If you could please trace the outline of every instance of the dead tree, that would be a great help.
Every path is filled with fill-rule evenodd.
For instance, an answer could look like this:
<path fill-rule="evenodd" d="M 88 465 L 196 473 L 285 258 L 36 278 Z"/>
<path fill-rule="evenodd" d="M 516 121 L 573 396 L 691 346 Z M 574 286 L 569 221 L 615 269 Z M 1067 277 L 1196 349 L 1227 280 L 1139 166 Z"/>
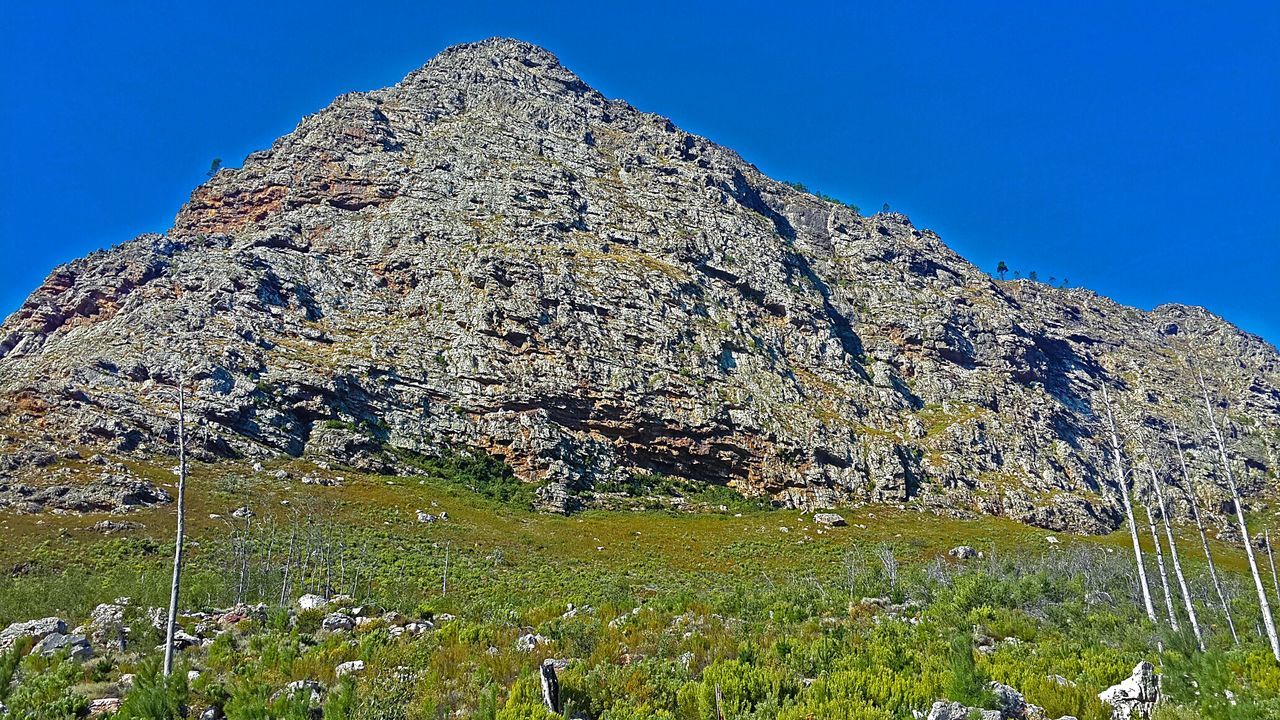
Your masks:
<path fill-rule="evenodd" d="M 1155 553 L 1157 561 L 1157 567 L 1160 578 L 1164 601 L 1170 625 L 1175 632 L 1179 631 L 1179 624 L 1176 614 L 1164 562 L 1162 549 L 1150 505 L 1144 504 L 1144 509 L 1147 515 Z"/>
<path fill-rule="evenodd" d="M 1198 645 L 1202 652 L 1206 649 L 1203 637 L 1187 582 L 1183 573 L 1175 540 L 1169 520 L 1168 511 L 1161 485 L 1152 465 L 1148 464 L 1152 484 L 1156 492 L 1157 500 L 1165 532 L 1169 547 L 1172 564 L 1186 612 Z"/>
<path fill-rule="evenodd" d="M 1107 413 L 1108 426 L 1113 459 L 1113 469 L 1115 480 L 1123 502 L 1133 547 L 1138 574 L 1139 584 L 1146 614 L 1153 623 L 1159 623 L 1152 601 L 1150 588 L 1143 560 L 1135 517 L 1128 490 L 1122 455 L 1121 447 L 1108 391 L 1105 382 L 1102 385 L 1102 392 Z"/>
<path fill-rule="evenodd" d="M 290 581 L 290 571 L 292 566 L 294 549 L 297 536 L 297 526 L 295 517 L 295 522 L 291 524 L 291 533 L 282 576 L 280 599 L 279 601 L 280 605 L 285 605 L 288 596 Z"/>
<path fill-rule="evenodd" d="M 1269 528 L 1265 534 L 1265 539 L 1269 562 L 1270 567 L 1273 580 L 1273 584 L 1278 598 L 1280 598 L 1280 578 L 1277 574 L 1269 531 Z"/>
<path fill-rule="evenodd" d="M 558 679 L 555 667 L 555 661 L 551 659 L 543 660 L 540 670 L 541 689 L 544 703 L 550 713 L 561 714 L 561 705 Z"/>
<path fill-rule="evenodd" d="M 1239 638 L 1230 609 L 1229 603 L 1214 562 L 1203 521 L 1199 510 L 1197 496 L 1185 460 L 1177 427 L 1174 426 L 1174 441 L 1181 469 L 1186 487 L 1187 496 L 1202 544 L 1203 549 L 1207 562 L 1211 579 L 1235 644 L 1239 646 Z"/>
<path fill-rule="evenodd" d="M 1266 591 L 1261 578 L 1244 515 L 1241 500 L 1228 457 L 1222 435 L 1218 425 L 1207 388 L 1201 373 L 1197 372 L 1205 405 L 1207 419 L 1212 429 L 1219 453 L 1225 478 L 1232 496 L 1233 504 L 1247 557 L 1257 593 L 1263 624 L 1275 659 L 1280 664 L 1280 638 L 1278 638 Z"/>
<path fill-rule="evenodd" d="M 173 664 L 174 641 L 178 608 L 184 547 L 185 523 L 185 495 L 187 472 L 185 449 L 186 440 L 185 415 L 185 373 L 180 369 L 178 379 L 178 451 L 179 455 L 178 478 L 177 519 L 175 543 L 175 552 L 166 627 L 166 639 L 163 666 L 163 673 L 166 677 L 172 674 Z"/>

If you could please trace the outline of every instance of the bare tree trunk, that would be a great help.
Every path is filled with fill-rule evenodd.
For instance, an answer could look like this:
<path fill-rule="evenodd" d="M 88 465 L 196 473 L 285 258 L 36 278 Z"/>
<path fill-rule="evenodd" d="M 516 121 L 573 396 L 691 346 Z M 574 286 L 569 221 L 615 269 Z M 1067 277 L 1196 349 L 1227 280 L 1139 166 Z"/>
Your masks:
<path fill-rule="evenodd" d="M 243 602 L 248 594 L 250 574 L 249 572 L 250 558 L 252 517 L 246 517 L 240 545 L 241 556 L 239 565 L 236 604 Z"/>
<path fill-rule="evenodd" d="M 1180 630 L 1169 585 L 1163 557 L 1163 552 L 1150 506 L 1144 504 L 1144 509 L 1148 517 L 1150 531 L 1157 560 L 1157 567 L 1159 574 L 1168 618 L 1172 629 L 1176 632 Z"/>
<path fill-rule="evenodd" d="M 185 372 L 180 371 L 178 381 L 178 432 L 179 472 L 176 537 L 175 542 L 175 553 L 166 628 L 166 640 L 163 664 L 163 673 L 166 677 L 172 675 L 175 630 L 176 626 L 184 549 L 185 521 L 185 495 L 187 471 L 185 452 Z"/>
<path fill-rule="evenodd" d="M 296 522 L 292 526 L 288 549 L 282 579 L 280 597 L 280 605 L 284 605 L 287 599 L 289 589 L 290 575 L 297 532 Z"/>
<path fill-rule="evenodd" d="M 1174 439 L 1189 501 L 1208 565 L 1210 576 L 1223 611 L 1230 631 L 1232 635 L 1234 644 L 1239 645 L 1239 638 L 1230 609 L 1230 605 L 1215 566 L 1202 519 L 1198 506 L 1198 502 L 1195 491 L 1185 460 L 1178 432 L 1175 425 L 1175 435 Z"/>
<path fill-rule="evenodd" d="M 269 588 L 270 578 L 273 572 L 272 559 L 274 544 L 277 528 L 277 524 L 274 514 L 271 521 L 271 528 L 267 543 L 265 562 L 260 573 L 260 582 L 258 592 L 258 601 L 263 601 Z"/>
<path fill-rule="evenodd" d="M 450 544 L 446 543 L 446 549 L 442 579 L 442 595 L 447 595 L 448 583 L 448 576 L 449 558 Z"/>
<path fill-rule="evenodd" d="M 1275 659 L 1280 664 L 1280 638 L 1278 638 L 1265 588 L 1262 582 L 1244 515 L 1239 494 L 1225 449 L 1225 445 L 1217 423 L 1203 375 L 1197 372 L 1205 404 L 1208 421 L 1212 428 L 1223 469 L 1232 497 L 1236 515 L 1258 597 L 1263 624 Z"/>
<path fill-rule="evenodd" d="M 324 549 L 324 571 L 325 575 L 324 588 L 322 595 L 326 600 L 330 599 L 332 586 L 331 577 L 332 555 L 332 546 L 333 532 L 332 525 L 330 525 L 327 532 L 326 545 Z"/>
<path fill-rule="evenodd" d="M 1127 486 L 1120 444 L 1108 391 L 1105 382 L 1101 386 L 1106 407 L 1113 461 L 1115 478 L 1124 506 L 1133 547 L 1144 608 L 1149 619 L 1154 623 L 1158 623 L 1151 596 L 1150 588 L 1142 556 L 1135 517 Z"/>
<path fill-rule="evenodd" d="M 558 679 L 553 659 L 543 660 L 540 670 L 540 677 L 543 701 L 549 712 L 556 714 L 561 714 L 561 705 Z"/>
<path fill-rule="evenodd" d="M 1200 650 L 1204 652 L 1205 648 L 1203 637 L 1187 582 L 1182 570 L 1176 544 L 1169 520 L 1167 507 L 1163 494 L 1161 484 L 1156 475 L 1153 467 L 1148 465 L 1152 483 L 1155 489 L 1164 528 L 1170 550 L 1170 554 L 1174 571 L 1193 632 Z"/>
<path fill-rule="evenodd" d="M 1277 574 L 1272 545 L 1270 538 L 1269 529 L 1265 533 L 1265 539 L 1271 573 L 1273 578 L 1273 584 L 1278 598 L 1280 598 L 1280 578 Z"/>

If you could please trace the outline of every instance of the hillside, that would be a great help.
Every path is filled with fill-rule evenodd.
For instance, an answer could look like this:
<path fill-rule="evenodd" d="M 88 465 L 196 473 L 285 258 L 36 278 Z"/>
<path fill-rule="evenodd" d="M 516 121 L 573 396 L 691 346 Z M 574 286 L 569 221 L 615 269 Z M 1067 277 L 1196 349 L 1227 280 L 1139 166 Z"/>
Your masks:
<path fill-rule="evenodd" d="M 1245 467 L 1244 494 L 1259 496 L 1276 473 L 1280 420 L 1280 357 L 1274 348 L 1200 309 L 1166 305 L 1145 313 L 1084 290 L 994 280 L 898 213 L 866 214 L 766 177 L 733 152 L 593 90 L 544 50 L 517 41 L 496 39 L 450 48 L 390 89 L 344 95 L 275 143 L 197 188 L 165 235 L 144 236 L 60 267 L 0 329 L 1 475 L 39 485 L 54 471 L 89 482 L 102 473 L 78 459 L 157 460 L 175 454 L 174 384 L 189 366 L 197 459 L 207 462 L 302 457 L 393 475 L 415 459 L 476 450 L 499 457 L 537 489 L 542 506 L 562 511 L 604 503 L 630 485 L 667 478 L 717 484 L 788 507 L 815 508 L 862 502 L 908 503 L 946 514 L 988 513 L 1059 531 L 1105 534 L 1123 522 L 1098 433 L 1097 388 L 1110 381 L 1120 399 L 1133 455 L 1144 455 L 1135 427 L 1151 428 L 1151 454 L 1164 466 L 1172 421 L 1190 435 L 1192 472 L 1210 488 L 1216 483 L 1193 375 L 1181 357 L 1193 355 L 1222 395 L 1232 453 Z"/>

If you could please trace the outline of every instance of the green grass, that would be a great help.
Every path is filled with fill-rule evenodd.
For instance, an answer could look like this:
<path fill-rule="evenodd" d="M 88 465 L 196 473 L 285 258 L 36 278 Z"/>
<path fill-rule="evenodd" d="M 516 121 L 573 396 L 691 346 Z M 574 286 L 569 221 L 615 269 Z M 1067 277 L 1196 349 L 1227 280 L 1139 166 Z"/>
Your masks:
<path fill-rule="evenodd" d="M 943 697 L 981 704 L 986 678 L 1012 684 L 1055 717 L 1103 718 L 1095 693 L 1124 677 L 1139 659 L 1155 660 L 1165 671 L 1235 693 L 1240 703 L 1225 710 L 1182 680 L 1168 683 L 1181 717 L 1261 717 L 1277 709 L 1280 673 L 1255 636 L 1235 650 L 1217 613 L 1205 607 L 1202 620 L 1210 627 L 1210 653 L 1189 652 L 1186 638 L 1149 625 L 1130 596 L 1131 552 L 1125 532 L 1099 538 L 1056 535 L 997 518 L 957 519 L 879 505 L 841 510 L 848 527 L 820 528 L 799 511 L 762 509 L 728 490 L 657 475 L 638 476 L 612 490 L 633 497 L 671 493 L 724 512 L 595 510 L 564 517 L 527 510 L 530 491 L 499 463 L 461 452 L 436 459 L 410 458 L 421 476 L 392 478 L 319 468 L 304 460 L 274 461 L 260 474 L 242 465 L 194 466 L 189 491 L 190 540 L 183 607 L 225 606 L 233 600 L 241 576 L 239 548 L 250 548 L 246 600 L 274 603 L 281 593 L 280 559 L 290 544 L 313 551 L 306 572 L 293 563 L 288 598 L 329 587 L 416 617 L 458 616 L 417 640 L 395 640 L 379 625 L 345 636 L 316 636 L 320 614 L 299 615 L 294 625 L 278 610 L 263 626 L 250 623 L 182 659 L 204 674 L 187 689 L 146 680 L 134 708 L 220 701 L 232 718 L 289 717 L 303 710 L 270 696 L 290 680 L 315 679 L 335 688 L 325 717 L 439 717 L 455 710 L 474 717 L 539 717 L 536 668 L 543 656 L 575 659 L 560 677 L 566 700 L 595 718 L 714 718 L 716 687 L 732 718 L 904 718 Z M 171 505 L 129 514 L 142 528 L 107 537 L 88 531 L 102 516 L 0 514 L 0 567 L 20 567 L 0 585 L 0 624 L 57 613 L 76 625 L 96 603 L 128 594 L 140 608 L 165 604 L 174 516 Z M 95 667 L 31 660 L 11 664 L 10 695 L 73 709 L 87 696 L 109 692 L 117 675 L 146 667 L 155 641 L 145 640 L 143 654 L 114 657 Z M 1240 551 L 1215 543 L 1215 552 L 1236 592 L 1238 620 L 1253 612 Z M 860 602 L 878 596 L 919 602 L 910 624 Z M 1180 546 L 1195 585 L 1205 588 L 1197 537 L 1183 533 Z M 368 674 L 336 684 L 332 667 L 351 659 L 366 659 Z M 135 474 L 171 484 L 168 462 L 132 463 Z M 945 557 L 959 543 L 982 549 L 985 559 L 960 564 Z M 515 638 L 528 631 L 550 641 L 529 655 L 515 650 Z M 304 474 L 343 475 L 339 487 L 301 485 Z M 1098 588 L 1113 593 L 1115 606 L 1086 606 L 1083 595 Z M 965 643 L 976 634 L 996 640 L 993 651 L 965 653 Z M 257 513 L 250 523 L 230 519 L 230 511 L 245 504 Z M 450 517 L 446 522 L 417 523 L 418 509 Z M 592 609 L 562 618 L 568 603 Z M 1076 684 L 1065 688 L 1046 679 L 1052 673 Z M 153 633 L 137 616 L 138 638 Z M 292 480 L 274 479 L 276 469 L 287 469 Z M 895 572 L 881 560 L 892 552 Z"/>

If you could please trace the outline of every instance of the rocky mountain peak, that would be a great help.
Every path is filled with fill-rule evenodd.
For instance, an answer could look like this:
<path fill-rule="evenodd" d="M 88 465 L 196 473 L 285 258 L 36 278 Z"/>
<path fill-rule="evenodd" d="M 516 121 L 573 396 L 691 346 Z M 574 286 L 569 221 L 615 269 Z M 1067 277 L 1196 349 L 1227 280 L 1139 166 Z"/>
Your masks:
<path fill-rule="evenodd" d="M 166 388 L 188 364 L 203 460 L 313 454 L 373 472 L 393 472 L 399 455 L 463 449 L 500 456 L 560 510 L 593 501 L 641 476 L 663 475 L 722 484 L 787 505 L 814 507 L 861 501 L 911 503 L 934 511 L 995 513 L 1056 529 L 1097 533 L 1120 523 L 1094 404 L 1100 382 L 1112 382 L 1132 427 L 1194 427 L 1194 376 L 1178 358 L 1194 351 L 1214 373 L 1231 410 L 1233 450 L 1250 470 L 1244 489 L 1257 495 L 1275 469 L 1280 396 L 1276 349 L 1200 312 L 1164 306 L 1148 314 L 1086 291 L 993 280 L 900 214 L 870 215 L 766 177 L 731 151 L 592 90 L 544 49 L 497 38 L 448 49 L 390 89 L 343 95 L 272 145 L 198 187 L 164 236 L 146 236 L 63 266 L 0 328 L 1 449 L 21 459 L 51 445 L 150 458 L 172 452 L 174 429 Z M 1207 477 L 1211 457 L 1191 448 L 1196 473 Z M 1166 445 L 1131 451 L 1164 457 Z M 37 472 L 14 460 L 9 473 Z"/>

